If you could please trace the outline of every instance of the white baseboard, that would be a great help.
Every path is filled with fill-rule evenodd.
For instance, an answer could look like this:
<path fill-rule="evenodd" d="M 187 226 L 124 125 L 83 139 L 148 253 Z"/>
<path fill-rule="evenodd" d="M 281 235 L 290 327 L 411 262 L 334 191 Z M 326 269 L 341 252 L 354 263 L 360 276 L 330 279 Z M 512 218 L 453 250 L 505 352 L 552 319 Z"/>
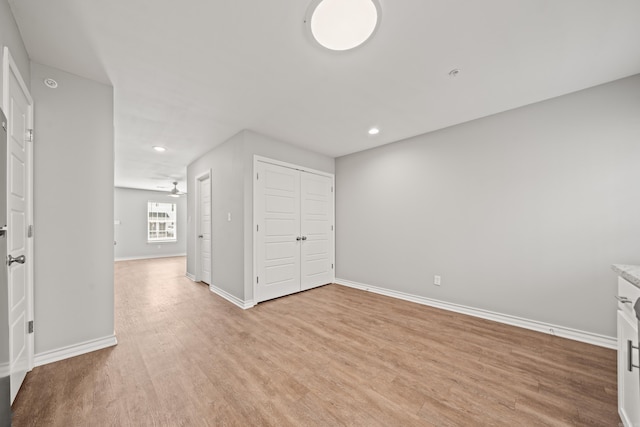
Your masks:
<path fill-rule="evenodd" d="M 186 277 L 192 281 L 196 282 L 195 274 L 192 274 L 188 272 L 186 273 Z"/>
<path fill-rule="evenodd" d="M 613 349 L 617 349 L 617 342 L 616 338 L 547 323 L 519 317 L 461 305 L 401 292 L 364 284 L 343 279 L 336 278 L 334 283 L 344 286 L 367 291 L 403 300 L 451 311 L 498 322 L 544 333 L 591 344 L 602 347 Z"/>
<path fill-rule="evenodd" d="M 165 254 L 151 255 L 147 255 L 128 257 L 117 257 L 113 260 L 115 261 L 130 261 L 134 260 L 153 259 L 161 258 L 180 257 L 186 256 L 186 253 L 181 253 L 177 254 Z"/>
<path fill-rule="evenodd" d="M 242 300 L 214 285 L 209 285 L 210 291 L 216 294 L 237 306 L 242 309 L 248 309 L 256 305 L 253 300 L 246 301 Z"/>
<path fill-rule="evenodd" d="M 117 341 L 115 334 L 113 335 L 72 345 L 48 351 L 41 353 L 35 354 L 34 361 L 34 366 L 40 366 L 77 356 L 116 345 Z"/>

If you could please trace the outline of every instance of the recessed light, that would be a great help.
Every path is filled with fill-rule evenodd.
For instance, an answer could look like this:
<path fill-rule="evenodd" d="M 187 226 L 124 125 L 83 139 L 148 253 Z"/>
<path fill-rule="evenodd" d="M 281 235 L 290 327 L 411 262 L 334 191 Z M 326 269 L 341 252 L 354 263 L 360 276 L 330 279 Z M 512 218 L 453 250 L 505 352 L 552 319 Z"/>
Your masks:
<path fill-rule="evenodd" d="M 369 135 L 375 135 L 379 134 L 380 131 L 379 128 L 375 127 L 373 127 L 368 130 Z"/>
<path fill-rule="evenodd" d="M 153 149 L 158 152 L 165 152 L 166 150 L 166 148 L 161 146 L 153 146 Z"/>
<path fill-rule="evenodd" d="M 45 86 L 50 87 L 48 88 L 54 89 L 58 87 L 58 85 L 57 81 L 52 78 L 45 78 L 43 82 L 44 82 Z"/>
<path fill-rule="evenodd" d="M 377 0 L 313 0 L 308 9 L 306 22 L 313 38 L 322 46 L 330 50 L 339 51 L 349 50 L 361 45 L 370 38 L 379 26 L 380 18 L 380 6 Z"/>

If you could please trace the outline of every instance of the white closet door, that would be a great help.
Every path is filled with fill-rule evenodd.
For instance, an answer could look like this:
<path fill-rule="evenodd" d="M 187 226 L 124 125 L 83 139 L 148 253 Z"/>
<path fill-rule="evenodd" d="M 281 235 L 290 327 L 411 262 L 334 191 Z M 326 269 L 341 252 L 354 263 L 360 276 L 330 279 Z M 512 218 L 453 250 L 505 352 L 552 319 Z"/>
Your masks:
<path fill-rule="evenodd" d="M 333 272 L 332 267 L 333 233 L 331 229 L 333 220 L 333 205 L 332 180 L 328 177 L 305 172 L 301 172 L 301 233 L 303 237 L 301 248 L 301 289 L 304 290 L 331 283 L 333 279 Z"/>
<path fill-rule="evenodd" d="M 258 302 L 286 295 L 300 291 L 300 245 L 301 241 L 296 239 L 300 236 L 300 173 L 296 170 L 270 164 L 259 162 L 258 169 L 256 201 L 257 224 L 259 228 L 256 234 L 258 282 L 256 288 L 256 298 Z"/>

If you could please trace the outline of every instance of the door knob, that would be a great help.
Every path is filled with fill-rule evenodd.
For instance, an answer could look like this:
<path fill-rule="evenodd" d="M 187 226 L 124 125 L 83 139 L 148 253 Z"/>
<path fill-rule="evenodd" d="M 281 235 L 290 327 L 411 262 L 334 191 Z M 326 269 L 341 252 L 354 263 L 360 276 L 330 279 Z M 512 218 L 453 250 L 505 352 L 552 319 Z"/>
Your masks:
<path fill-rule="evenodd" d="M 297 237 L 296 238 L 297 241 L 299 241 L 303 239 L 299 236 Z"/>
<path fill-rule="evenodd" d="M 26 260 L 25 255 L 21 255 L 17 257 L 14 258 L 11 254 L 7 255 L 7 265 L 9 266 L 15 262 L 19 263 L 20 264 L 24 264 Z"/>
<path fill-rule="evenodd" d="M 302 236 L 302 240 L 304 241 L 308 239 L 307 238 L 306 236 Z"/>
<path fill-rule="evenodd" d="M 198 235 L 198 238 L 203 238 L 203 235 Z"/>

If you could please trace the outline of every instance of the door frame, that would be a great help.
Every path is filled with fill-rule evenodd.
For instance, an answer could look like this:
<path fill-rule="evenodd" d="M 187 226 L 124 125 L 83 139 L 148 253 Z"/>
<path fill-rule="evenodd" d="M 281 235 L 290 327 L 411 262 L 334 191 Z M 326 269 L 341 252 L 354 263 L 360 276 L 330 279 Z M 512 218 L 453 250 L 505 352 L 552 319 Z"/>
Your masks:
<path fill-rule="evenodd" d="M 10 74 L 14 75 L 29 104 L 29 116 L 27 125 L 29 129 L 33 129 L 34 117 L 34 102 L 29 90 L 20 73 L 19 69 L 10 52 L 6 45 L 3 52 L 3 96 L 2 105 L 5 112 L 9 111 L 9 88 Z M 34 267 L 35 263 L 34 252 L 34 236 L 26 238 L 26 256 L 29 261 L 26 266 L 27 280 L 27 320 L 30 321 L 34 320 Z M 33 161 L 34 141 L 35 137 L 32 132 L 31 140 L 24 143 L 28 146 L 27 155 L 27 162 L 28 164 L 26 177 L 27 183 L 27 214 L 26 216 L 27 226 L 33 225 L 33 214 L 34 210 L 33 201 Z M 34 341 L 35 331 L 32 333 L 27 333 L 27 372 L 32 370 L 34 366 Z M 9 181 L 7 178 L 7 195 L 9 190 Z M 6 260 L 0 260 L 1 263 Z"/>
<path fill-rule="evenodd" d="M 200 233 L 200 201 L 200 191 L 201 181 L 208 178 L 210 181 L 210 197 L 212 209 L 211 218 L 211 228 L 213 232 L 213 209 L 212 172 L 210 168 L 204 172 L 196 176 L 194 181 L 195 193 L 194 201 L 195 205 L 195 224 L 194 228 L 195 252 L 195 274 L 194 281 L 200 282 L 202 278 L 201 245 L 198 236 Z M 210 265 L 211 273 L 213 276 L 213 269 Z M 209 252 L 212 253 L 212 244 Z"/>
<path fill-rule="evenodd" d="M 251 300 L 253 307 L 260 302 L 256 300 L 257 290 L 258 265 L 257 254 L 257 242 L 258 238 L 257 223 L 258 214 L 256 201 L 258 196 L 256 182 L 257 178 L 258 162 L 267 163 L 317 175 L 328 177 L 331 179 L 332 191 L 332 209 L 331 216 L 333 225 L 332 236 L 333 244 L 331 257 L 331 261 L 333 265 L 332 274 L 332 282 L 335 281 L 335 273 L 336 269 L 335 252 L 336 241 L 335 236 L 335 196 L 336 192 L 335 185 L 335 174 L 317 170 L 295 164 L 269 158 L 257 155 L 253 155 L 252 186 L 252 233 L 253 237 L 252 246 L 253 261 L 252 272 L 252 284 L 253 294 Z"/>

